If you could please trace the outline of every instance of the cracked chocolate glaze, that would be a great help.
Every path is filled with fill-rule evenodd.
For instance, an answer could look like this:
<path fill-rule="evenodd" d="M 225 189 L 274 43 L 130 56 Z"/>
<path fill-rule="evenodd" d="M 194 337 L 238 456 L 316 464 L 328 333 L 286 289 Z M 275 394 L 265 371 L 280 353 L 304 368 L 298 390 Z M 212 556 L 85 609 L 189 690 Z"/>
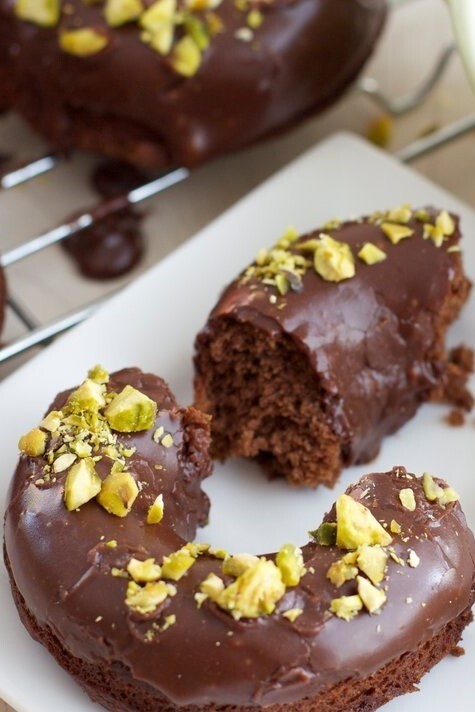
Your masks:
<path fill-rule="evenodd" d="M 276 338 L 284 334 L 303 352 L 318 381 L 319 391 L 323 393 L 324 408 L 331 428 L 341 438 L 342 464 L 370 461 L 377 453 L 383 437 L 395 431 L 413 416 L 420 404 L 430 398 L 443 379 L 446 364 L 445 329 L 458 314 L 459 303 L 465 301 L 470 286 L 462 271 L 460 253 L 446 251 L 460 242 L 459 220 L 454 216 L 456 231 L 438 248 L 431 239 L 423 239 L 423 224 L 414 218 L 410 222 L 414 235 L 393 245 L 379 227 L 365 219 L 345 223 L 338 229 L 322 231 L 350 245 L 356 261 L 356 276 L 338 283 L 324 281 L 311 267 L 304 276 L 302 289 L 271 301 L 269 296 L 278 294 L 275 289 L 255 280 L 245 283 L 238 278 L 225 290 L 211 314 L 201 338 L 212 338 L 223 319 L 248 324 Z M 356 257 L 364 242 L 372 242 L 387 254 L 387 258 L 378 264 L 368 265 Z M 320 234 L 318 230 L 298 240 L 305 241 Z M 433 223 L 438 212 L 432 209 L 428 211 Z"/>
<path fill-rule="evenodd" d="M 207 513 L 207 504 L 200 492 L 195 466 L 197 451 L 180 456 L 188 428 L 180 429 L 180 412 L 161 381 L 132 369 L 113 375 L 110 386 L 118 388 L 129 382 L 159 402 L 158 421 L 173 433 L 176 446 L 167 450 L 152 441 L 151 431 L 125 439 L 138 447 L 128 469 L 146 483 L 127 518 L 121 519 L 108 514 L 93 500 L 72 513 L 63 505 L 63 475 L 47 487 L 34 484 L 41 473 L 42 460 L 21 456 L 11 489 L 5 521 L 6 557 L 26 607 L 42 629 L 57 637 L 70 654 L 94 664 L 122 663 L 133 678 L 176 704 L 258 706 L 292 702 L 311 697 L 344 680 L 369 675 L 389 661 L 418 648 L 464 610 L 472 602 L 475 561 L 475 543 L 458 502 L 443 507 L 426 500 L 420 481 L 397 467 L 390 473 L 368 475 L 347 492 L 368 507 L 379 521 L 389 522 L 394 518 L 401 526 L 405 541 L 396 535 L 392 544 L 397 555 L 405 561 L 411 548 L 420 556 L 417 569 L 388 561 L 387 602 L 377 617 L 363 612 L 348 623 L 329 614 L 330 601 L 337 596 L 355 593 L 355 582 L 348 582 L 338 590 L 325 576 L 328 567 L 343 554 L 337 547 L 310 543 L 302 548 L 307 572 L 295 588 L 287 589 L 274 614 L 251 620 L 236 620 L 208 600 L 198 609 L 193 595 L 211 570 L 221 576 L 221 562 L 205 553 L 177 584 L 177 594 L 147 617 L 129 610 L 125 604 L 126 580 L 111 575 L 111 567 L 124 568 L 132 557 L 161 561 L 163 555 L 179 549 Z M 165 519 L 158 525 L 144 525 L 147 507 L 159 492 L 164 493 Z M 168 614 L 176 614 L 176 623 L 148 640 L 146 631 Z M 417 505 L 415 513 L 404 509 L 399 498 L 400 489 L 412 487 Z M 297 607 L 304 611 L 294 624 L 281 616 L 282 611 Z M 56 408 L 66 400 L 63 393 L 53 404 Z M 118 542 L 115 549 L 105 544 L 113 538 Z M 156 472 L 157 459 L 167 470 Z M 334 522 L 333 509 L 325 518 Z"/>
<path fill-rule="evenodd" d="M 221 153 L 237 149 L 288 126 L 334 101 L 355 78 L 371 52 L 383 25 L 386 9 L 385 0 L 277 0 L 257 3 L 264 15 L 264 22 L 255 32 L 253 42 L 244 42 L 235 36 L 236 31 L 246 26 L 246 14 L 237 10 L 233 0 L 224 0 L 215 10 L 225 29 L 213 37 L 197 74 L 188 80 L 171 70 L 167 60 L 140 40 L 140 31 L 134 22 L 112 30 L 104 21 L 102 5 L 71 0 L 60 22 L 60 28 L 93 27 L 107 34 L 110 42 L 104 51 L 86 58 L 78 58 L 61 51 L 58 45 L 58 28 L 44 29 L 16 19 L 13 10 L 14 0 L 0 0 L 0 24 L 9 29 L 1 34 L 0 56 L 5 53 L 12 85 L 12 105 L 59 150 L 67 151 L 78 146 L 118 156 L 149 167 L 195 165 Z M 146 8 L 153 0 L 143 0 Z"/>

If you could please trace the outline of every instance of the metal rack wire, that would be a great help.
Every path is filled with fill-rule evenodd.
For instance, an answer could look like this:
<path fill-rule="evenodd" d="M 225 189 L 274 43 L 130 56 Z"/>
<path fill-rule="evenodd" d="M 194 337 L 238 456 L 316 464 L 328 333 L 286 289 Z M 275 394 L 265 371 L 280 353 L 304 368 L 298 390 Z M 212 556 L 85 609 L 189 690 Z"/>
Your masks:
<path fill-rule="evenodd" d="M 123 195 L 94 206 L 74 219 L 38 235 L 0 255 L 0 266 L 6 268 L 56 243 L 63 241 L 89 227 L 102 218 L 109 216 L 127 206 L 136 205 L 166 190 L 190 176 L 188 169 L 181 167 L 163 174 Z M 0 364 L 20 355 L 35 346 L 49 343 L 53 338 L 88 318 L 111 294 L 79 307 L 45 325 L 39 325 L 26 308 L 11 295 L 7 298 L 8 305 L 25 327 L 27 332 L 0 349 Z M 393 98 L 387 97 L 373 78 L 365 76 L 357 86 L 357 90 L 369 96 L 393 116 L 399 116 L 419 106 L 439 81 L 455 51 L 454 45 L 448 45 L 441 52 L 430 74 L 416 90 L 404 96 Z M 398 159 L 408 163 L 441 147 L 475 130 L 475 113 L 406 146 L 395 154 Z M 0 190 L 7 191 L 54 170 L 66 159 L 62 155 L 50 153 L 32 161 L 27 162 L 0 176 Z"/>

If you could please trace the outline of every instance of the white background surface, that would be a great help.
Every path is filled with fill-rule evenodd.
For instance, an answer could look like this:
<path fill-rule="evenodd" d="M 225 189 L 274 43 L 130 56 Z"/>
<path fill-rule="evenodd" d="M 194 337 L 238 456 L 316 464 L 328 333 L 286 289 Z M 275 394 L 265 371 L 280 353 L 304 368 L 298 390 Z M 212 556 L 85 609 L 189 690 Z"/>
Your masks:
<path fill-rule="evenodd" d="M 0 442 L 4 475 L 0 482 L 0 501 L 4 500 L 7 484 L 17 458 L 16 445 L 19 435 L 36 424 L 56 392 L 81 380 L 89 366 L 99 361 L 110 370 L 134 364 L 164 376 L 183 404 L 192 400 L 192 346 L 195 334 L 201 328 L 221 288 L 253 257 L 260 247 L 272 244 L 290 222 L 303 232 L 332 217 L 356 215 L 410 201 L 416 206 L 430 203 L 459 212 L 463 221 L 465 259 L 468 273 L 475 277 L 475 214 L 456 199 L 352 136 L 338 135 L 313 150 L 266 183 L 140 279 L 86 323 L 50 347 L 0 385 L 0 408 L 2 415 Z M 334 492 L 322 489 L 315 491 L 296 491 L 279 482 L 267 483 L 254 466 L 235 461 L 219 467 L 205 486 L 212 499 L 211 523 L 198 537 L 235 551 L 267 552 L 287 541 L 305 543 L 307 529 L 314 528 L 339 492 L 366 471 L 385 470 L 398 463 L 419 474 L 426 470 L 445 477 L 459 491 L 470 523 L 475 526 L 474 470 L 475 466 L 475 433 L 472 415 L 463 428 L 450 428 L 444 421 L 447 408 L 425 405 L 414 420 L 385 442 L 378 459 L 368 466 L 347 469 Z M 1 646 L 0 651 L 0 695 L 20 712 L 85 711 L 95 708 L 40 646 L 32 641 L 21 626 L 11 599 L 6 574 L 0 571 Z M 448 709 L 470 712 L 475 698 L 475 630 L 473 625 L 464 636 L 465 657 L 445 660 L 423 680 L 421 693 L 398 699 L 383 708 L 395 712 L 444 712 Z M 473 297 L 450 336 L 452 343 L 463 341 L 475 347 L 475 305 Z"/>

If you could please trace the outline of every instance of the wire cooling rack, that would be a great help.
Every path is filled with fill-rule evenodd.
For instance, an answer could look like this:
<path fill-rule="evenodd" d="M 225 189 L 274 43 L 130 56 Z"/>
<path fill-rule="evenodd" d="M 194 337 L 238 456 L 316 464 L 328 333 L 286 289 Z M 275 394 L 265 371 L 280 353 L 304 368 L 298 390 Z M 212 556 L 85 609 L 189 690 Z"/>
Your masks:
<path fill-rule="evenodd" d="M 34 255 L 51 245 L 61 242 L 91 226 L 98 220 L 111 215 L 127 206 L 137 205 L 183 181 L 189 176 L 189 170 L 183 167 L 178 168 L 157 176 L 126 194 L 94 205 L 74 218 L 34 236 L 0 255 L 0 264 L 6 271 L 21 260 L 34 259 Z M 46 324 L 39 324 L 31 314 L 29 308 L 14 296 L 14 280 L 9 280 L 12 284 L 7 302 L 8 307 L 22 324 L 22 333 L 0 348 L 0 364 L 19 356 L 36 346 L 49 343 L 55 337 L 89 317 L 111 294 L 94 300 L 54 319 Z M 368 76 L 360 80 L 356 88 L 360 92 L 371 97 L 388 114 L 394 117 L 400 116 L 419 106 L 440 80 L 457 49 L 450 43 L 440 53 L 430 73 L 416 90 L 408 94 L 394 98 L 387 97 L 376 80 Z M 475 113 L 459 120 L 409 144 L 395 154 L 398 159 L 408 163 L 441 147 L 475 130 Z M 33 160 L 27 161 L 0 175 L 0 192 L 6 192 L 29 182 L 37 181 L 44 175 L 58 170 L 67 160 L 63 155 L 48 153 Z"/>

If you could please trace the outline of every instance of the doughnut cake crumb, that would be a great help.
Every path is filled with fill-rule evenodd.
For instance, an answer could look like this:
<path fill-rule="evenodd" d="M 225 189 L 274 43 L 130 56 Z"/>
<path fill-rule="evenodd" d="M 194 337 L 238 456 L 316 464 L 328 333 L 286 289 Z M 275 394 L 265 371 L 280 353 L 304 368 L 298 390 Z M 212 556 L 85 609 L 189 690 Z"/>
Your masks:
<path fill-rule="evenodd" d="M 195 402 L 199 408 L 212 415 L 212 452 L 215 457 L 244 456 L 258 461 L 271 477 L 285 477 L 293 484 L 314 487 L 320 483 L 332 486 L 343 466 L 370 461 L 377 454 L 382 438 L 400 428 L 426 400 L 446 398 L 464 408 L 472 403 L 465 385 L 471 362 L 467 348 L 456 349 L 449 357 L 445 347 L 445 333 L 467 299 L 471 284 L 464 274 L 459 244 L 460 234 L 458 218 L 444 210 L 429 208 L 414 210 L 408 205 L 347 222 L 334 219 L 318 230 L 305 236 L 290 228 L 273 248 L 260 251 L 252 264 L 224 291 L 196 342 Z"/>
<path fill-rule="evenodd" d="M 341 495 L 303 548 L 286 542 L 274 555 L 235 554 L 190 540 L 209 509 L 199 483 L 210 472 L 208 418 L 192 408 L 180 409 L 162 379 L 129 368 L 111 375 L 96 366 L 78 388 L 58 395 L 42 422 L 19 439 L 20 459 L 10 492 L 5 519 L 4 555 L 17 608 L 26 628 L 97 702 L 114 712 L 243 711 L 252 707 L 273 712 L 305 710 L 372 710 L 396 696 L 415 689 L 422 675 L 445 655 L 456 651 L 462 631 L 471 619 L 475 571 L 475 541 L 462 513 L 457 492 L 444 481 L 425 472 L 420 478 L 397 466 L 390 472 L 367 475 Z"/>

